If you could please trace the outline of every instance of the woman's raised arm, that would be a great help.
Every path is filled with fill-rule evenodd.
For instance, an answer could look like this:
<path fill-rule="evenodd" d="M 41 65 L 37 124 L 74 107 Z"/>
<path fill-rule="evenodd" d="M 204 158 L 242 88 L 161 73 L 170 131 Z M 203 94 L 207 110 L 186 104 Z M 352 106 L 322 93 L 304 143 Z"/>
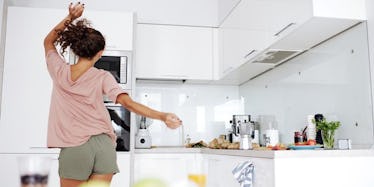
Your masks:
<path fill-rule="evenodd" d="M 79 1 L 78 3 L 74 5 L 71 3 L 70 2 L 69 9 L 69 14 L 52 29 L 47 35 L 44 40 L 45 55 L 49 50 L 54 49 L 55 49 L 55 43 L 58 38 L 58 31 L 63 31 L 69 23 L 78 18 L 83 14 L 84 6 L 84 4 L 81 4 Z"/>

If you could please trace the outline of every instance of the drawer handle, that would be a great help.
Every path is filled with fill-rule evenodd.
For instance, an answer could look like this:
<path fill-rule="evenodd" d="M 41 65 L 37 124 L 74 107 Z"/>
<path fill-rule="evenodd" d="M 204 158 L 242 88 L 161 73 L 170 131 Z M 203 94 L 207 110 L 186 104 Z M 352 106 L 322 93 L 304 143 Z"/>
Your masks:
<path fill-rule="evenodd" d="M 183 79 L 187 79 L 189 77 L 185 75 L 175 75 L 167 74 L 162 76 L 166 77 L 175 78 Z"/>
<path fill-rule="evenodd" d="M 248 54 L 243 57 L 246 58 L 255 52 L 257 51 L 255 50 L 251 50 Z"/>
<path fill-rule="evenodd" d="M 296 24 L 297 23 L 291 23 L 287 25 L 286 26 L 276 33 L 275 32 L 274 36 L 279 36 L 279 35 L 290 27 Z"/>

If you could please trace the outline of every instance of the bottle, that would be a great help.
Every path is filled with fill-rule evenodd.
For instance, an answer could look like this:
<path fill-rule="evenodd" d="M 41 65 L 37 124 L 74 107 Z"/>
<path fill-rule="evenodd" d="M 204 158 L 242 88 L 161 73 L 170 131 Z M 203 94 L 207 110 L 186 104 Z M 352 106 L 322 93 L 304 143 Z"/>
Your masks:
<path fill-rule="evenodd" d="M 307 140 L 315 140 L 316 138 L 316 126 L 314 122 L 313 124 L 314 115 L 308 115 L 307 120 Z"/>

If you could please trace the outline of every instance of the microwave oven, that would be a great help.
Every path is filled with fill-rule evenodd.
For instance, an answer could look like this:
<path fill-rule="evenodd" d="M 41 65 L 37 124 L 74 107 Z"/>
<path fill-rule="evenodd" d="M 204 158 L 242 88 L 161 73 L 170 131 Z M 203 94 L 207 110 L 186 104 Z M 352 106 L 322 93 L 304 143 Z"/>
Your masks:
<path fill-rule="evenodd" d="M 100 59 L 95 63 L 94 67 L 105 70 L 111 73 L 114 77 L 118 83 L 121 88 L 127 90 L 131 90 L 132 88 L 132 74 L 131 76 L 132 68 L 132 55 L 131 51 L 119 50 L 105 50 L 102 55 Z M 78 61 L 77 60 L 76 56 L 71 52 L 69 56 L 69 58 L 70 64 L 74 64 Z"/>

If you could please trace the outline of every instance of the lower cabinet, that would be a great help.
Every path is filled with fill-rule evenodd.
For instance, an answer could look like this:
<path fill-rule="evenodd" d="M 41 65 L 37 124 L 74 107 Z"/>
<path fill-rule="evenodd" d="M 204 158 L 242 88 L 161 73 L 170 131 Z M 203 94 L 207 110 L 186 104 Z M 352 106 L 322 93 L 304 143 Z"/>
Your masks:
<path fill-rule="evenodd" d="M 120 171 L 121 172 L 114 175 L 112 180 L 111 187 L 129 187 L 130 185 L 130 173 L 131 169 L 130 160 L 130 153 L 117 153 L 117 163 Z"/>
<path fill-rule="evenodd" d="M 195 154 L 190 153 L 182 154 L 184 153 L 176 154 L 163 154 L 146 153 L 141 154 L 136 154 L 134 164 L 134 182 L 144 179 L 151 178 L 161 179 L 169 184 L 173 187 L 180 182 L 188 180 L 188 174 L 197 174 L 201 173 L 206 175 L 206 187 L 240 187 L 240 185 L 233 176 L 232 169 L 239 164 L 248 160 L 252 161 L 255 167 L 253 185 L 255 187 L 274 187 L 274 159 L 244 157 L 238 156 L 219 155 L 195 153 Z"/>
<path fill-rule="evenodd" d="M 238 156 L 216 155 L 211 155 L 207 154 L 202 157 L 204 162 L 207 166 L 207 187 L 239 187 L 240 185 L 234 177 L 231 171 L 239 164 L 249 160 L 254 164 L 253 187 L 274 187 L 274 166 L 273 159 L 260 158 L 244 157 Z"/>
<path fill-rule="evenodd" d="M 201 154 L 189 153 L 166 154 L 148 153 L 143 153 L 139 154 L 135 154 L 134 165 L 134 183 L 135 182 L 145 179 L 154 178 L 159 179 L 167 183 L 172 186 L 178 186 L 175 184 L 186 182 L 188 178 L 188 173 L 194 173 L 199 169 L 201 158 Z"/>

